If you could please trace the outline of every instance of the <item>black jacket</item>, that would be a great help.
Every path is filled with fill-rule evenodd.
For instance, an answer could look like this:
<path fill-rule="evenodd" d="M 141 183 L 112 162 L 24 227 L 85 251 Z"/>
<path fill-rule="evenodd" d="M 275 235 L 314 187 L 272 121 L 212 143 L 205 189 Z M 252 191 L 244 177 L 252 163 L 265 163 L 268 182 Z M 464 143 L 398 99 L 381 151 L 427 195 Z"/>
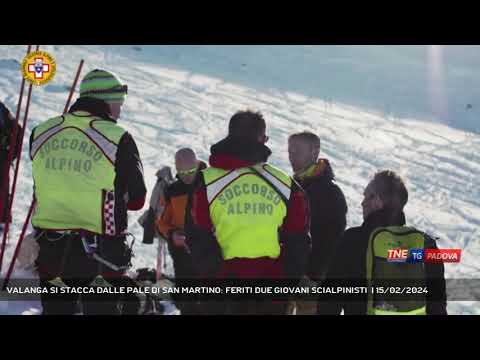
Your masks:
<path fill-rule="evenodd" d="M 163 218 L 163 214 L 167 211 L 172 211 L 172 216 L 176 218 L 171 220 L 170 227 L 166 232 L 162 234 L 167 241 L 169 245 L 171 245 L 173 232 L 184 227 L 179 224 L 180 223 L 174 224 L 180 218 L 185 219 L 184 215 L 186 210 L 187 204 L 184 200 L 188 200 L 188 196 L 194 187 L 194 183 L 190 184 L 184 183 L 182 179 L 177 174 L 176 180 L 165 188 L 164 193 L 165 206 L 159 220 Z M 195 177 L 199 177 L 199 172 L 207 168 L 207 164 L 201 160 Z"/>
<path fill-rule="evenodd" d="M 309 265 L 309 277 L 315 280 L 319 280 L 323 278 L 329 265 L 334 251 L 346 228 L 346 216 L 348 209 L 346 201 L 343 192 L 334 181 L 334 174 L 327 159 L 322 159 L 319 161 L 324 163 L 323 171 L 314 176 L 301 179 L 297 179 L 307 195 L 309 202 L 311 218 L 310 231 L 312 242 L 312 250 Z"/>
<path fill-rule="evenodd" d="M 180 196 L 184 195 L 188 195 L 191 191 L 193 187 L 193 184 L 188 184 L 184 183 L 180 177 L 176 174 L 176 180 L 172 183 L 167 186 L 164 191 L 165 201 L 167 202 L 171 201 L 172 197 Z M 199 161 L 199 164 L 196 177 L 199 172 L 207 168 L 207 164 L 203 161 Z"/>
<path fill-rule="evenodd" d="M 7 163 L 11 137 L 15 119 L 11 113 L 1 101 L 0 104 L 0 223 L 3 223 L 7 221 L 7 214 L 10 183 L 10 176 L 9 167 L 11 166 L 11 162 Z M 17 155 L 20 151 L 20 145 L 22 134 L 22 127 L 18 124 L 17 132 L 16 145 L 12 159 L 16 159 Z M 4 172 L 6 175 L 6 180 L 3 184 L 3 178 Z"/>
<path fill-rule="evenodd" d="M 370 235 L 377 227 L 396 226 L 405 226 L 405 217 L 403 213 L 395 214 L 387 209 L 378 211 L 371 214 L 360 227 L 353 227 L 346 231 L 336 250 L 332 265 L 323 286 L 367 286 L 366 275 L 366 254 Z M 427 315 L 446 315 L 446 296 L 444 272 L 444 264 L 425 263 L 427 293 Z M 367 295 L 357 294 L 354 301 L 337 298 L 320 299 L 318 307 L 318 315 L 338 315 L 343 308 L 345 315 L 367 315 Z M 425 248 L 437 248 L 436 241 L 429 236 L 425 237 Z"/>
<path fill-rule="evenodd" d="M 11 113 L 1 101 L 0 103 L 0 168 L 2 168 L 7 158 L 10 139 L 11 134 L 14 125 L 15 119 Z M 19 150 L 20 146 L 22 131 L 22 127 L 18 123 L 16 144 L 16 148 L 13 154 L 13 159 L 15 159 Z"/>
<path fill-rule="evenodd" d="M 117 235 L 128 228 L 127 210 L 139 210 L 143 207 L 146 197 L 146 188 L 143 175 L 143 168 L 137 146 L 132 136 L 126 131 L 119 141 L 116 157 L 115 168 L 116 175 L 114 180 L 115 202 L 115 222 Z M 117 122 L 110 117 L 109 106 L 103 101 L 91 98 L 79 98 L 70 108 L 69 113 L 77 111 L 84 111 L 108 121 Z M 30 139 L 30 150 L 33 140 L 35 129 L 33 129 Z"/>

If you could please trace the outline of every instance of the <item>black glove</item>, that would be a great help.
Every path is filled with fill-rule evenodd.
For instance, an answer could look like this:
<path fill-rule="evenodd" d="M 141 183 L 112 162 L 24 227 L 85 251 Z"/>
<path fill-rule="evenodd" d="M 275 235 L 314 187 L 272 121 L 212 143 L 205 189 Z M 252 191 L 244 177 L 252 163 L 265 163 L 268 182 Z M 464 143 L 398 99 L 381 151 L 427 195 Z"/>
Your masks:
<path fill-rule="evenodd" d="M 145 244 L 153 244 L 153 242 L 155 235 L 155 211 L 151 207 L 148 209 L 147 216 L 143 224 L 144 230 L 143 239 L 142 243 Z"/>

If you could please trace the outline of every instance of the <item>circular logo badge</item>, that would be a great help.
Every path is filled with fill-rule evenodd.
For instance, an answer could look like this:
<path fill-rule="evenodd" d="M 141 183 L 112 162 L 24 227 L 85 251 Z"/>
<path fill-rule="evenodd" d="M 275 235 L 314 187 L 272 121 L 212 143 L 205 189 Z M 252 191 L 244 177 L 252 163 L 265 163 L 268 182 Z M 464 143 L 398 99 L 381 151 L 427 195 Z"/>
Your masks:
<path fill-rule="evenodd" d="M 53 57 L 48 53 L 44 51 L 34 51 L 25 56 L 22 63 L 21 68 L 23 77 L 32 84 L 36 86 L 40 86 L 44 85 L 53 79 L 56 72 L 56 63 Z"/>

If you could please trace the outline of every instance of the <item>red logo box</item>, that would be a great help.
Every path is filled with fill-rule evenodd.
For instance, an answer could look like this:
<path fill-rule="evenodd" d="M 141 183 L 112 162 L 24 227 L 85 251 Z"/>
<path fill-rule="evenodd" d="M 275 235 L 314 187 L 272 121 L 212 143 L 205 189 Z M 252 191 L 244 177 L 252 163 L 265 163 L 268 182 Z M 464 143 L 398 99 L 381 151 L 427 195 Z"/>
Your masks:
<path fill-rule="evenodd" d="M 461 249 L 425 249 L 424 258 L 424 263 L 456 263 L 460 262 L 461 256 Z"/>

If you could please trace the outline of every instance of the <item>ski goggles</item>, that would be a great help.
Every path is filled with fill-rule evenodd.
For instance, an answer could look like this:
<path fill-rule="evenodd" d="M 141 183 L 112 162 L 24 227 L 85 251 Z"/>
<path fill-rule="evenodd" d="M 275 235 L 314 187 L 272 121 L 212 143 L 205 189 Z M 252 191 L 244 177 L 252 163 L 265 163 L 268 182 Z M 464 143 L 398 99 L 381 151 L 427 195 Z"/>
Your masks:
<path fill-rule="evenodd" d="M 180 176 L 189 176 L 195 174 L 197 170 L 197 166 L 193 167 L 193 168 L 181 171 L 177 171 L 177 174 Z"/>

